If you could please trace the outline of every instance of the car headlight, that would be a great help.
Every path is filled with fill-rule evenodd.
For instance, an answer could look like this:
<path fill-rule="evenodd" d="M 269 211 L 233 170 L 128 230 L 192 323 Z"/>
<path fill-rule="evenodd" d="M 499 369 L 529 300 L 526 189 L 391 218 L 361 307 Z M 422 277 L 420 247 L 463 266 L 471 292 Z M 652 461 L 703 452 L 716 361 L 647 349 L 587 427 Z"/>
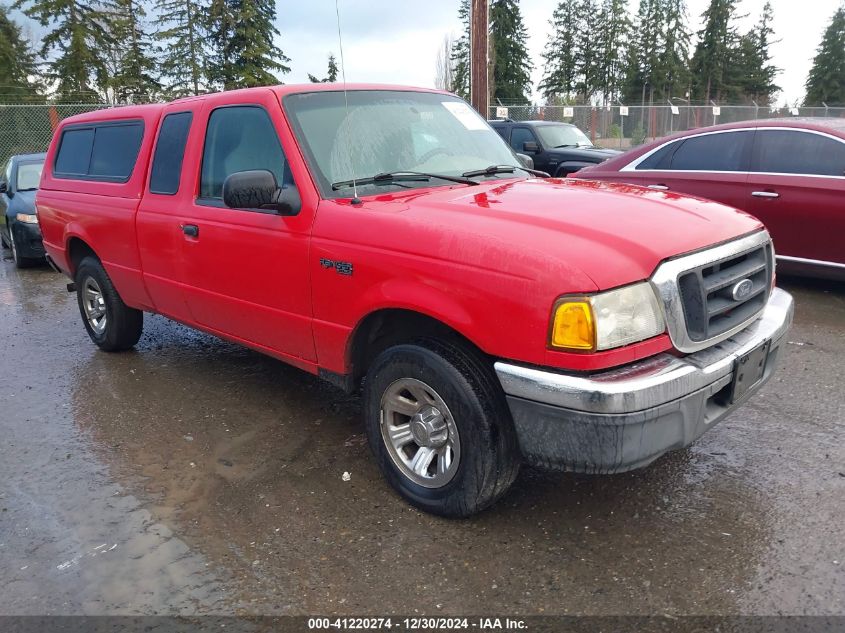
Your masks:
<path fill-rule="evenodd" d="M 16 217 L 17 221 L 28 224 L 38 224 L 38 219 L 36 214 L 31 214 L 17 213 Z"/>
<path fill-rule="evenodd" d="M 562 297 L 554 305 L 549 343 L 552 348 L 575 351 L 597 351 L 616 348 L 653 337 L 665 331 L 665 323 L 657 296 L 648 281 L 590 296 Z"/>

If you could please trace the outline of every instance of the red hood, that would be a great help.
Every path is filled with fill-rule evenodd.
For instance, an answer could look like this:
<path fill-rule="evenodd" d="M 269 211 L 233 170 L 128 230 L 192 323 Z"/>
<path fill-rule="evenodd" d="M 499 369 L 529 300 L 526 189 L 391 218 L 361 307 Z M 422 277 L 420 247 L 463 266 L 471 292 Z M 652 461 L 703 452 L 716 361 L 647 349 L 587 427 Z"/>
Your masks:
<path fill-rule="evenodd" d="M 760 222 L 747 214 L 714 202 L 635 186 L 566 179 L 502 181 L 475 187 L 428 190 L 413 194 L 380 197 L 401 204 L 405 221 L 436 223 L 451 236 L 445 258 L 485 267 L 498 266 L 502 271 L 537 279 L 564 265 L 572 273 L 574 267 L 592 280 L 600 290 L 647 278 L 662 260 L 732 239 L 762 228 Z M 467 261 L 460 255 L 486 252 L 485 260 Z M 438 249 L 421 235 L 417 245 L 429 251 Z"/>

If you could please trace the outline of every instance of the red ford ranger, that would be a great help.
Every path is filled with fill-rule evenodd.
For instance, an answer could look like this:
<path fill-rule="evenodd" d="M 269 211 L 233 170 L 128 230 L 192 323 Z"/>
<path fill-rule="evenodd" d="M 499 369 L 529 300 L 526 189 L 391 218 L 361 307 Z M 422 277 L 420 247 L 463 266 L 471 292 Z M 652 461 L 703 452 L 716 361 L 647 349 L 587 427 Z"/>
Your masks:
<path fill-rule="evenodd" d="M 368 442 L 385 477 L 407 500 L 426 511 L 463 517 L 490 505 L 510 487 L 522 462 L 549 468 L 591 473 L 614 473 L 644 466 L 668 451 L 686 446 L 743 402 L 771 376 L 794 310 L 791 296 L 774 286 L 774 251 L 768 234 L 756 219 L 716 203 L 638 187 L 534 177 L 488 124 L 460 99 L 439 91 L 381 86 L 324 84 L 251 89 L 84 114 L 63 121 L 51 144 L 36 201 L 48 257 L 73 280 L 84 325 L 95 344 L 108 352 L 131 348 L 141 337 L 144 312 L 156 313 L 279 358 L 351 392 L 361 389 Z"/>

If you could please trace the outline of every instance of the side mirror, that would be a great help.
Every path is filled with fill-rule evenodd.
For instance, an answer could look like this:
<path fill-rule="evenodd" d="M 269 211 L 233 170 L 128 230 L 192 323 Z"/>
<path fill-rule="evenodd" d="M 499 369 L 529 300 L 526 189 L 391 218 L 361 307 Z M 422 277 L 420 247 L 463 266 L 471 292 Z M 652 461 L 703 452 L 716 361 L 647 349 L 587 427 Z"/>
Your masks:
<path fill-rule="evenodd" d="M 534 169 L 534 161 L 529 155 L 520 153 L 516 153 L 516 156 L 520 164 L 524 167 L 530 169 Z"/>
<path fill-rule="evenodd" d="M 250 170 L 233 173 L 227 177 L 223 185 L 223 201 L 226 206 L 231 208 L 276 213 L 280 215 L 291 216 L 297 215 L 301 209 L 301 199 L 295 186 L 280 188 L 273 173 L 268 170 Z"/>
<path fill-rule="evenodd" d="M 539 153 L 539 144 L 535 141 L 525 141 L 523 144 L 523 151 L 529 153 Z"/>

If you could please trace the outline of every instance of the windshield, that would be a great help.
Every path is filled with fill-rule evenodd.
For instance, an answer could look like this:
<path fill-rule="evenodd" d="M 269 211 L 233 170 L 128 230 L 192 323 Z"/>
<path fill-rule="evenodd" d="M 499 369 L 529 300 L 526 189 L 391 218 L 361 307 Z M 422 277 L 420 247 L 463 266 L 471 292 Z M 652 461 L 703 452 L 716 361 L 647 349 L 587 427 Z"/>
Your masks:
<path fill-rule="evenodd" d="M 574 126 L 566 125 L 540 125 L 535 128 L 544 147 L 549 148 L 553 148 L 563 146 L 593 146 L 588 136 L 578 128 Z"/>
<path fill-rule="evenodd" d="M 36 190 L 38 188 L 43 167 L 43 162 L 32 162 L 28 163 L 22 163 L 18 165 L 16 185 L 16 191 Z"/>
<path fill-rule="evenodd" d="M 284 100 L 284 105 L 313 174 L 317 179 L 324 197 L 350 197 L 349 189 L 333 191 L 331 185 L 355 178 L 362 179 L 385 173 L 400 171 L 424 172 L 459 177 L 462 173 L 501 164 L 519 166 L 516 157 L 497 133 L 465 102 L 449 95 L 404 91 L 356 91 L 348 91 L 348 114 L 343 92 L 318 92 L 288 95 Z M 453 186 L 450 182 L 431 180 L 402 180 L 363 184 L 358 188 L 361 196 L 414 187 Z M 515 178 L 517 173 L 488 176 L 498 178 Z"/>

